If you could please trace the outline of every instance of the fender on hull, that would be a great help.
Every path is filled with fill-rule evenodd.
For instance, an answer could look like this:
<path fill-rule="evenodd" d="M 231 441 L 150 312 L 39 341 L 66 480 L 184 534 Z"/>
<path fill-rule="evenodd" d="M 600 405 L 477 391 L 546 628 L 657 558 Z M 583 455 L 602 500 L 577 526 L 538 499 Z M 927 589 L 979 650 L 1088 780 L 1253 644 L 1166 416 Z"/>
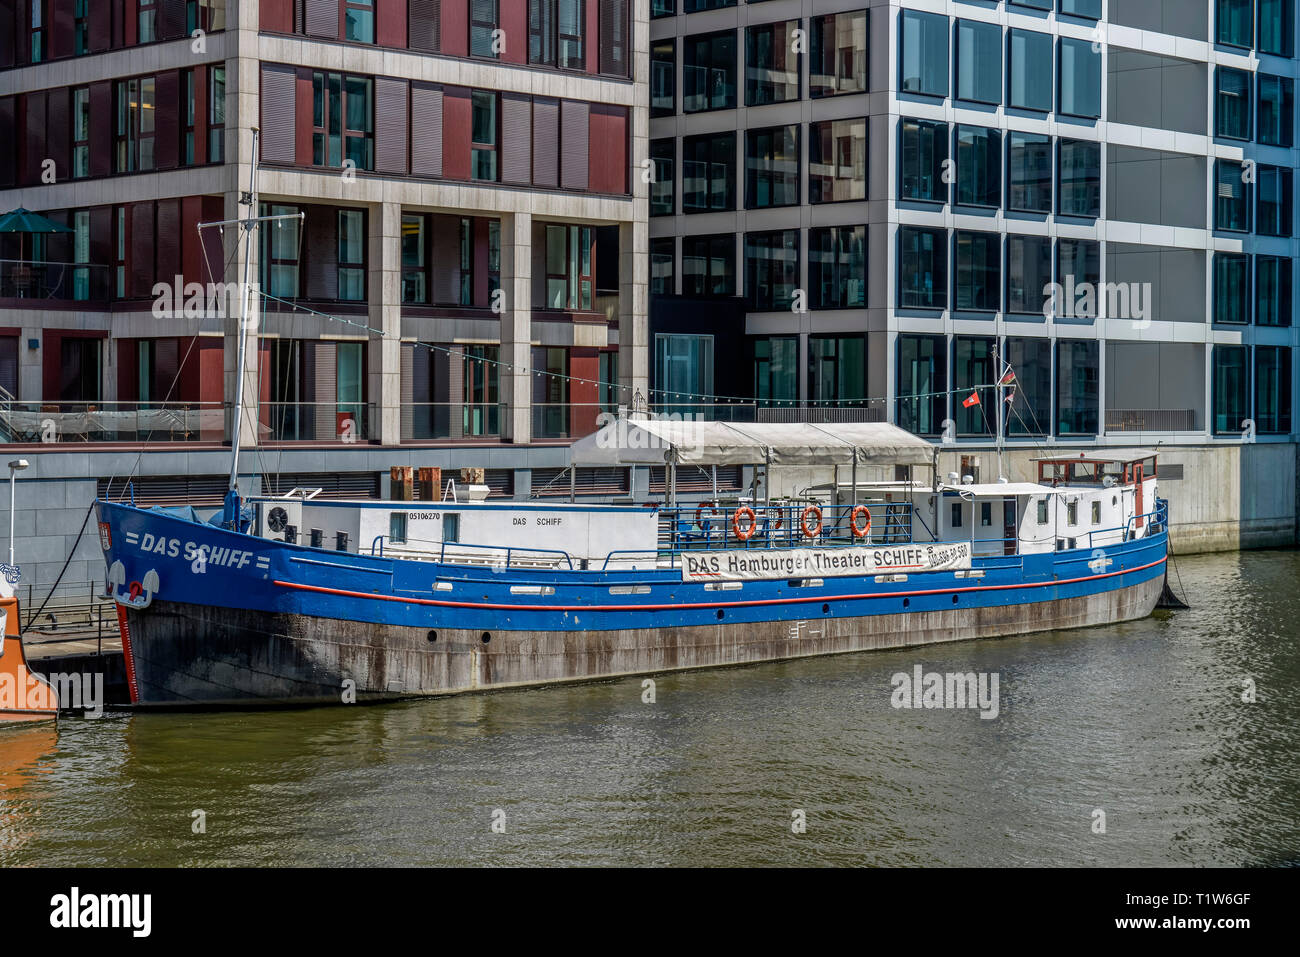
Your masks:
<path fill-rule="evenodd" d="M 420 628 L 297 615 L 235 610 L 156 599 L 149 608 L 126 610 L 135 704 L 146 707 L 245 707 L 344 702 L 345 691 L 354 691 L 356 701 L 459 693 L 735 665 L 1094 626 L 1144 618 L 1154 610 L 1165 582 L 1161 569 L 1130 585 L 1081 596 L 1015 604 L 889 614 L 594 631 L 491 631 Z"/>

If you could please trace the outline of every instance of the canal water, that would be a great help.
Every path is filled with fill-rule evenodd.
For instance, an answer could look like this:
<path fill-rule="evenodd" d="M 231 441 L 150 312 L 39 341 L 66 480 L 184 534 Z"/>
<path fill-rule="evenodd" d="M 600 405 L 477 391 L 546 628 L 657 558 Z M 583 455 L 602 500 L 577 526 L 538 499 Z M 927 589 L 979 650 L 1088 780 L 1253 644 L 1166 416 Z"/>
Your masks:
<path fill-rule="evenodd" d="M 1300 852 L 1300 552 L 1266 552 L 1180 558 L 1176 566 L 1192 609 L 1110 627 L 658 677 L 650 704 L 640 679 L 363 707 L 232 714 L 122 715 L 64 721 L 59 729 L 0 729 L 0 865 L 857 865 L 1297 865 Z M 998 676 L 998 716 L 988 720 L 972 709 L 896 709 L 893 675 L 923 672 L 974 672 Z"/>

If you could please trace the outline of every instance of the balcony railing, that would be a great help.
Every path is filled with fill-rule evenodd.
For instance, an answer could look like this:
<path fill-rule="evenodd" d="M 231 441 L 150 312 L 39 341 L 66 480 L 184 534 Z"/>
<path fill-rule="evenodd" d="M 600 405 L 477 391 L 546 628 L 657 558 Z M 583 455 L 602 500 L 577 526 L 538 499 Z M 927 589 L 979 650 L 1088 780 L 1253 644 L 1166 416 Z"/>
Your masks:
<path fill-rule="evenodd" d="M 503 403 L 415 403 L 403 404 L 401 411 L 401 441 L 438 440 L 466 440 L 499 438 L 506 415 L 507 406 Z"/>
<path fill-rule="evenodd" d="M 1105 418 L 1105 429 L 1106 433 L 1119 432 L 1190 432 L 1197 431 L 1196 410 L 1190 409 L 1111 409 L 1107 408 Z"/>
<path fill-rule="evenodd" d="M 0 442 L 26 443 L 122 442 L 222 442 L 226 436 L 227 405 L 223 403 L 178 402 L 158 403 L 132 401 L 58 402 L 28 403 L 0 398 Z"/>
<path fill-rule="evenodd" d="M 97 264 L 2 259 L 0 263 L 0 299 L 30 299 L 76 301 L 106 301 L 110 296 L 111 271 L 109 266 Z"/>
<path fill-rule="evenodd" d="M 315 442 L 348 444 L 370 440 L 375 434 L 373 419 L 375 407 L 372 403 L 342 402 L 307 403 L 302 402 L 262 402 L 259 407 L 259 442 Z"/>

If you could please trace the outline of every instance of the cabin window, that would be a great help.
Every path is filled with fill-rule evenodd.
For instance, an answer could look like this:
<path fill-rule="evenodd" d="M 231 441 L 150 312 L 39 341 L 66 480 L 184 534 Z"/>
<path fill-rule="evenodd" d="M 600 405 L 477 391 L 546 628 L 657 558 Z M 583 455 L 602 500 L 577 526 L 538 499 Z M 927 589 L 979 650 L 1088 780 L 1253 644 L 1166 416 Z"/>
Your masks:
<path fill-rule="evenodd" d="M 962 503 L 954 503 L 951 507 L 951 528 L 962 528 Z"/>
<path fill-rule="evenodd" d="M 992 509 L 991 502 L 983 502 L 981 505 L 981 519 L 980 524 L 984 527 L 990 527 L 992 524 Z"/>
<path fill-rule="evenodd" d="M 1101 516 L 1101 508 L 1100 501 L 1093 501 L 1091 504 L 1091 522 L 1094 526 L 1100 524 Z"/>
<path fill-rule="evenodd" d="M 1046 498 L 1041 498 L 1037 500 L 1037 523 L 1040 525 L 1046 525 L 1048 521 L 1048 503 Z"/>
<path fill-rule="evenodd" d="M 459 513 L 445 513 L 443 519 L 443 542 L 459 542 Z"/>
<path fill-rule="evenodd" d="M 1067 502 L 1067 525 L 1073 526 L 1078 524 L 1077 515 L 1077 502 Z"/>
<path fill-rule="evenodd" d="M 389 541 L 392 543 L 405 543 L 407 539 L 407 516 L 405 512 L 392 512 L 390 515 L 390 522 Z"/>

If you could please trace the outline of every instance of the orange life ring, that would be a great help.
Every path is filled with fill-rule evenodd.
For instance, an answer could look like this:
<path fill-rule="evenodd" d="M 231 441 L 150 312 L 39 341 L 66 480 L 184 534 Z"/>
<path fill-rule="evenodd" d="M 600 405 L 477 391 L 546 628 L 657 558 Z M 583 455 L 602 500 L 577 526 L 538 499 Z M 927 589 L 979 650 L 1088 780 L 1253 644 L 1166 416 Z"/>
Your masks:
<path fill-rule="evenodd" d="M 869 535 L 871 527 L 871 518 L 869 510 L 866 505 L 858 505 L 852 510 L 850 519 L 853 536 L 857 538 L 863 538 Z M 866 523 L 865 527 L 860 527 L 858 523 L 858 519 L 860 515 L 866 516 Z"/>
<path fill-rule="evenodd" d="M 801 518 L 801 525 L 804 536 L 810 539 L 814 538 L 821 532 L 823 524 L 822 519 L 822 512 L 817 506 L 809 505 L 803 512 Z M 808 521 L 810 516 L 816 517 L 816 525 L 810 530 Z"/>
<path fill-rule="evenodd" d="M 732 521 L 732 528 L 737 539 L 741 541 L 748 541 L 754 534 L 757 529 L 756 515 L 752 508 L 742 505 L 735 510 Z M 743 531 L 740 523 L 742 517 L 748 517 L 748 528 Z"/>
<path fill-rule="evenodd" d="M 718 510 L 710 503 L 705 503 L 698 506 L 695 515 L 695 524 L 702 530 L 707 528 L 704 517 L 705 508 L 714 516 L 718 515 Z"/>
<path fill-rule="evenodd" d="M 776 518 L 771 527 L 775 531 L 779 531 L 783 526 L 783 518 L 782 511 L 779 507 L 775 509 L 776 514 Z"/>

